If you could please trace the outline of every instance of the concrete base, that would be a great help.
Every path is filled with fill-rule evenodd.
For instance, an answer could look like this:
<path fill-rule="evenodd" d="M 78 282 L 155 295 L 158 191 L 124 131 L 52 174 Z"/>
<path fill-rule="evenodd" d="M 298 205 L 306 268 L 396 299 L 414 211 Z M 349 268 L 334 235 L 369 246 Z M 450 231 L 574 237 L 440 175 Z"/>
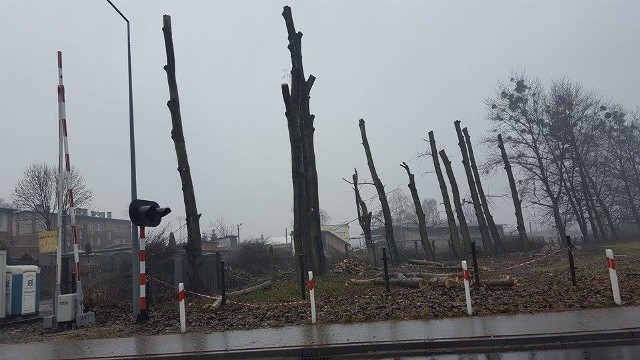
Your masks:
<path fill-rule="evenodd" d="M 87 327 L 93 325 L 95 322 L 95 313 L 93 312 L 87 312 L 82 314 L 78 314 L 76 317 L 76 326 L 79 327 Z"/>
<path fill-rule="evenodd" d="M 57 322 L 55 314 L 50 316 L 47 316 L 43 317 L 43 327 L 46 329 L 57 329 Z"/>
<path fill-rule="evenodd" d="M 60 324 L 68 328 L 74 325 L 79 328 L 92 326 L 95 322 L 95 312 L 87 312 L 76 316 L 75 323 L 71 322 Z M 55 315 L 43 317 L 43 327 L 46 329 L 58 329 L 58 323 Z"/>

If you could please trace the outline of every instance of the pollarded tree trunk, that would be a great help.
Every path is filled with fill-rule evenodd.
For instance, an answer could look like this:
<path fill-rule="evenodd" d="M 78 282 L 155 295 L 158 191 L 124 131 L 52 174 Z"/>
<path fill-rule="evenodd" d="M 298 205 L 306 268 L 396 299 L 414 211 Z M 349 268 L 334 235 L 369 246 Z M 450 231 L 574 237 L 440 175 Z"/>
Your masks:
<path fill-rule="evenodd" d="M 180 175 L 184 200 L 186 217 L 188 239 L 186 248 L 188 265 L 187 275 L 194 290 L 203 288 L 201 265 L 202 267 L 201 233 L 199 223 L 200 214 L 198 214 L 195 195 L 191 176 L 182 124 L 177 84 L 175 72 L 175 59 L 171 23 L 171 17 L 168 15 L 163 15 L 163 29 L 167 60 L 167 65 L 164 66 L 167 75 L 170 98 L 167 104 L 171 114 L 172 124 L 171 136 L 174 142 L 177 157 L 178 167 L 178 171 Z"/>
<path fill-rule="evenodd" d="M 496 250 L 500 252 L 503 252 L 502 240 L 500 234 L 492 216 L 486 196 L 483 189 L 479 172 L 476 163 L 472 145 L 468 131 L 466 127 L 462 130 L 464 135 L 469 157 L 471 167 L 476 182 L 479 198 L 481 202 L 483 212 L 484 212 L 488 226 L 492 236 Z"/>
<path fill-rule="evenodd" d="M 305 251 L 305 244 L 308 244 L 307 235 L 305 231 L 307 222 L 305 187 L 305 179 L 303 162 L 302 145 L 299 123 L 297 117 L 294 113 L 296 109 L 291 103 L 290 92 L 287 84 L 282 84 L 282 94 L 286 109 L 285 114 L 287 119 L 291 151 L 292 174 L 293 194 L 293 204 L 294 222 L 293 237 L 294 249 L 296 254 L 302 254 L 306 264 L 312 264 L 309 251 Z M 299 262 L 299 256 L 296 256 L 296 262 Z M 297 269 L 300 269 L 300 264 L 298 264 Z"/>
<path fill-rule="evenodd" d="M 470 249 L 471 238 L 465 217 L 458 188 L 456 179 L 451 167 L 451 163 L 448 158 L 443 148 L 439 153 L 445 167 L 446 172 L 449 179 L 450 184 L 452 188 L 452 192 L 453 200 L 456 211 L 457 216 L 465 246 L 465 250 Z M 466 258 L 468 251 L 465 251 L 464 258 Z"/>
<path fill-rule="evenodd" d="M 467 179 L 478 224 L 484 249 L 487 253 L 495 253 L 495 247 L 491 239 L 487 228 L 487 224 L 483 213 L 478 194 L 477 186 L 472 173 L 467 149 L 460 126 L 460 121 L 456 120 L 454 123 L 459 142 L 458 142 L 461 152 L 463 160 L 463 163 Z"/>
<path fill-rule="evenodd" d="M 528 239 L 524 222 L 523 217 L 521 205 L 521 201 L 518 194 L 516 185 L 511 166 L 505 149 L 501 134 L 498 134 L 498 147 L 500 148 L 505 170 L 507 173 L 512 199 L 514 204 L 515 212 L 517 223 L 517 229 L 519 234 L 519 238 L 522 246 L 526 251 L 528 244 Z"/>
<path fill-rule="evenodd" d="M 418 219 L 419 231 L 423 248 L 426 255 L 429 260 L 434 260 L 434 253 L 428 238 L 425 217 L 415 183 L 414 174 L 412 174 L 408 165 L 404 161 L 400 166 L 404 168 L 407 173 L 409 178 L 409 182 L 408 186 L 410 190 L 413 200 L 417 217 Z"/>
<path fill-rule="evenodd" d="M 460 242 L 453 212 L 446 183 L 440 166 L 436 144 L 434 137 L 433 130 L 428 133 L 431 152 L 435 170 L 442 196 L 450 234 L 450 240 L 457 259 L 465 258 L 465 250 Z"/>
<path fill-rule="evenodd" d="M 309 95 L 315 79 L 312 74 L 305 80 L 301 49 L 301 43 L 302 33 L 295 29 L 290 7 L 285 6 L 282 15 L 285 20 L 287 30 L 292 63 L 291 76 L 291 91 L 286 97 L 284 93 L 289 88 L 283 88 L 283 92 L 288 122 L 295 122 L 292 146 L 292 160 L 294 156 L 293 152 L 298 150 L 300 159 L 296 158 L 297 163 L 294 165 L 292 161 L 292 172 L 297 172 L 297 182 L 294 186 L 294 237 L 296 232 L 295 218 L 299 219 L 300 223 L 297 229 L 302 238 L 301 249 L 305 256 L 307 266 L 319 275 L 326 273 L 326 261 L 320 227 L 319 198 L 317 172 L 314 145 L 314 115 L 310 114 L 309 103 Z M 296 205 L 296 193 L 299 198 Z M 292 137 L 290 125 L 290 142 Z M 296 185 L 304 189 L 296 189 Z M 296 217 L 295 211 L 300 212 Z"/>
<path fill-rule="evenodd" d="M 357 210 L 358 220 L 363 232 L 365 239 L 365 243 L 369 260 L 372 265 L 377 265 L 377 260 L 375 256 L 375 252 L 374 245 L 372 241 L 371 229 L 371 225 L 372 213 L 368 211 L 366 204 L 361 198 L 358 186 L 358 174 L 356 169 L 354 169 L 353 180 L 353 185 L 355 194 L 355 198 L 356 206 Z"/>
<path fill-rule="evenodd" d="M 368 166 L 381 203 L 385 225 L 385 234 L 392 259 L 392 264 L 399 264 L 399 259 L 398 252 L 395 241 L 394 236 L 392 219 L 386 194 L 382 183 L 377 174 L 370 149 L 366 134 L 365 123 L 364 119 L 359 119 L 359 126 L 363 145 L 367 159 Z"/>

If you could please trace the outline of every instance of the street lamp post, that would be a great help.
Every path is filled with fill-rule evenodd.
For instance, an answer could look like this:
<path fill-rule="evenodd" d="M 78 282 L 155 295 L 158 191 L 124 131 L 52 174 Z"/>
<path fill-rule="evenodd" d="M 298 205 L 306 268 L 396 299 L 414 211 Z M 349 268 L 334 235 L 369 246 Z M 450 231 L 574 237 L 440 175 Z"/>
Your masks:
<path fill-rule="evenodd" d="M 110 0 L 106 0 L 121 17 L 125 20 L 127 28 L 127 41 L 128 79 L 129 105 L 129 127 L 130 149 L 131 201 L 137 199 L 136 169 L 135 154 L 135 142 L 134 127 L 133 104 L 132 82 L 131 59 L 130 24 L 129 20 L 125 16 Z M 137 226 L 132 223 L 131 228 L 132 252 L 131 256 L 132 266 L 132 286 L 133 292 L 132 296 L 133 312 L 134 317 L 138 316 L 139 308 L 139 277 L 140 271 L 139 267 L 134 265 L 138 262 L 139 245 L 137 233 Z"/>
<path fill-rule="evenodd" d="M 239 245 L 240 242 L 240 227 L 244 224 L 242 223 L 241 223 L 237 225 L 237 241 Z"/>

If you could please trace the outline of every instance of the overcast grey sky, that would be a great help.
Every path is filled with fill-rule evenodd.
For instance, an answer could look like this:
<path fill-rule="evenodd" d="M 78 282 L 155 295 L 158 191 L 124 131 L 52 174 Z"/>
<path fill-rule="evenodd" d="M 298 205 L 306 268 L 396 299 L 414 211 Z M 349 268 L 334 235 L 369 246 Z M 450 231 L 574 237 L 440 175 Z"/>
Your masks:
<path fill-rule="evenodd" d="M 172 15 L 178 81 L 185 135 L 203 230 L 212 219 L 223 218 L 230 223 L 243 222 L 242 235 L 282 235 L 291 224 L 292 192 L 288 136 L 280 87 L 290 66 L 282 6 L 291 5 L 297 28 L 302 31 L 305 72 L 318 77 L 311 94 L 311 108 L 316 117 L 316 147 L 321 205 L 337 223 L 356 217 L 352 191 L 343 180 L 357 167 L 362 177 L 369 177 L 357 123 L 358 118 L 366 118 L 368 135 L 380 177 L 389 190 L 407 185 L 406 173 L 397 164 L 406 160 L 416 173 L 420 196 L 441 198 L 430 159 L 418 159 L 417 154 L 426 150 L 427 131 L 434 130 L 440 149 L 445 147 L 457 166 L 458 182 L 467 193 L 453 123 L 458 118 L 470 129 L 477 156 L 495 150 L 482 148 L 477 141 L 489 130 L 483 99 L 493 94 L 497 81 L 507 79 L 511 70 L 524 71 L 547 82 L 564 75 L 633 109 L 639 104 L 640 4 L 636 1 L 354 1 L 135 1 L 113 0 L 131 21 L 139 196 L 172 207 L 174 216 L 185 214 L 170 128 L 162 22 L 162 14 Z M 123 216 L 130 199 L 129 182 L 128 111 L 125 23 L 104 0 L 6 0 L 1 2 L 2 88 L 0 197 L 10 199 L 13 187 L 30 162 L 57 163 L 57 86 L 56 50 L 63 50 L 71 158 L 95 193 L 93 208 Z M 484 180 L 490 194 L 507 193 L 506 177 L 501 173 Z M 515 223 L 510 202 L 496 202 L 495 218 L 501 223 Z"/>

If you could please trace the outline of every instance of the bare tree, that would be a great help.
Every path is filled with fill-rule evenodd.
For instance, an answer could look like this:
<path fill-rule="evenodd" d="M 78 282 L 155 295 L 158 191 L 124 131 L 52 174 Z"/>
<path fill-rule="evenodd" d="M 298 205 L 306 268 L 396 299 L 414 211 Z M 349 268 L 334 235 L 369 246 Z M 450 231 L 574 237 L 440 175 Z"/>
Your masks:
<path fill-rule="evenodd" d="M 425 198 L 422 202 L 422 208 L 425 214 L 426 225 L 430 226 L 436 225 L 440 225 L 442 221 L 440 217 L 440 213 L 438 209 L 438 201 L 434 198 Z"/>
<path fill-rule="evenodd" d="M 460 195 L 458 188 L 456 179 L 452 169 L 450 160 L 448 158 L 444 149 L 441 149 L 439 153 L 445 167 L 446 172 L 452 189 L 453 200 L 464 243 L 465 247 L 465 251 L 463 256 L 461 257 L 466 258 L 467 249 L 470 249 L 471 238 L 468 227 Z"/>
<path fill-rule="evenodd" d="M 392 264 L 399 264 L 399 257 L 393 230 L 393 222 L 386 193 L 385 194 L 384 186 L 377 174 L 375 167 L 366 133 L 365 123 L 364 119 L 359 119 L 359 126 L 361 134 L 362 142 L 367 160 L 368 165 L 372 178 L 374 184 L 378 194 L 384 218 L 385 228 L 385 236 L 390 251 Z"/>
<path fill-rule="evenodd" d="M 429 241 L 426 226 L 425 214 L 423 210 L 421 205 L 420 200 L 415 182 L 415 177 L 413 173 L 412 174 L 409 167 L 404 161 L 400 166 L 405 169 L 409 178 L 409 182 L 408 186 L 410 190 L 413 199 L 416 215 L 418 220 L 419 230 L 422 245 L 425 253 L 428 259 L 433 260 L 434 256 L 433 250 Z"/>
<path fill-rule="evenodd" d="M 474 205 L 475 214 L 481 235 L 481 237 L 485 251 L 492 253 L 495 253 L 495 247 L 490 237 L 487 227 L 487 225 L 478 194 L 478 188 L 471 168 L 468 151 L 460 126 L 460 121 L 456 120 L 454 124 L 458 138 L 458 143 L 462 155 L 463 163 L 471 196 L 473 207 Z"/>
<path fill-rule="evenodd" d="M 288 125 L 291 149 L 294 202 L 294 245 L 296 252 L 304 254 L 305 262 L 316 274 L 321 275 L 326 271 L 326 261 L 320 227 L 320 214 L 317 171 L 314 144 L 314 123 L 315 115 L 311 115 L 309 106 L 310 92 L 316 78 L 312 74 L 306 80 L 302 60 L 301 44 L 302 32 L 296 31 L 290 7 L 285 6 L 282 13 L 287 29 L 289 43 L 288 48 L 291 55 L 291 91 L 286 83 L 282 85 L 282 93 L 285 106 Z"/>
<path fill-rule="evenodd" d="M 21 210 L 26 210 L 34 212 L 45 229 L 49 230 L 53 230 L 53 213 L 57 212 L 58 204 L 56 200 L 58 191 L 56 185 L 60 177 L 55 167 L 44 163 L 36 163 L 29 166 L 24 172 L 22 177 L 15 186 L 12 197 L 12 200 L 15 207 Z M 70 185 L 73 189 L 74 201 L 76 207 L 81 207 L 88 206 L 93 198 L 93 192 L 87 187 L 83 177 L 75 168 L 71 168 L 71 174 Z M 63 213 L 68 209 L 67 193 L 65 191 L 63 205 L 64 203 Z"/>
<path fill-rule="evenodd" d="M 493 244 L 497 251 L 502 251 L 502 240 L 490 210 L 489 204 L 483 189 L 479 171 L 477 166 L 469 133 L 466 127 L 462 129 L 464 135 L 465 141 L 467 147 L 470 165 L 478 192 L 478 194 L 482 209 L 493 240 Z"/>
<path fill-rule="evenodd" d="M 527 249 L 528 239 L 522 212 L 521 204 L 512 170 L 503 142 L 501 133 L 497 135 L 498 145 L 501 151 L 501 156 L 504 163 L 504 168 L 507 174 L 511 192 L 511 196 L 514 204 L 515 212 L 517 223 L 517 228 L 521 245 L 525 250 Z"/>
<path fill-rule="evenodd" d="M 366 204 L 361 197 L 358 182 L 358 174 L 356 169 L 354 169 L 354 173 L 352 177 L 355 196 L 356 207 L 357 209 L 358 221 L 362 229 L 364 235 L 366 247 L 370 263 L 376 266 L 377 262 L 374 245 L 372 241 L 371 228 L 372 213 L 368 209 Z"/>
<path fill-rule="evenodd" d="M 224 237 L 232 235 L 235 235 L 236 231 L 236 227 L 232 224 L 226 222 L 223 218 L 219 218 L 209 224 L 211 229 L 210 233 L 216 236 L 214 240 L 220 237 Z"/>
<path fill-rule="evenodd" d="M 332 222 L 332 218 L 330 214 L 326 210 L 322 209 L 320 209 L 320 221 L 321 225 L 327 225 L 331 223 Z"/>
<path fill-rule="evenodd" d="M 193 289 L 201 289 L 204 285 L 202 278 L 202 261 L 201 234 L 199 221 L 200 215 L 197 210 L 196 199 L 192 180 L 183 130 L 175 68 L 175 58 L 172 34 L 171 19 L 170 15 L 163 15 L 163 29 L 167 61 L 167 65 L 163 66 L 167 76 L 170 98 L 167 104 L 171 115 L 172 125 L 171 137 L 174 143 L 178 165 L 178 170 L 181 180 L 185 208 L 188 238 L 186 249 L 188 266 L 187 275 Z"/>
<path fill-rule="evenodd" d="M 563 164 L 567 156 L 568 151 L 566 145 L 556 141 L 550 136 L 548 119 L 545 105 L 546 100 L 542 84 L 537 80 L 529 80 L 520 75 L 514 75 L 507 84 L 500 83 L 497 88 L 495 97 L 486 101 L 489 108 L 489 118 L 494 123 L 493 131 L 504 135 L 503 141 L 511 164 L 517 166 L 522 178 L 522 189 L 527 190 L 522 194 L 529 198 L 530 202 L 549 211 L 561 240 L 566 237 L 566 227 L 561 208 L 563 201 L 563 190 L 562 183 L 566 174 Z M 499 157 L 492 161 L 493 165 L 502 163 Z M 487 140 L 492 142 L 496 140 L 491 138 Z"/>
<path fill-rule="evenodd" d="M 460 242 L 451 204 L 446 183 L 441 169 L 435 140 L 433 130 L 428 132 L 431 154 L 433 161 L 435 170 L 442 196 L 450 234 L 450 238 L 451 244 L 456 256 L 460 259 L 465 257 L 465 252 L 466 246 L 463 247 L 463 243 Z"/>

